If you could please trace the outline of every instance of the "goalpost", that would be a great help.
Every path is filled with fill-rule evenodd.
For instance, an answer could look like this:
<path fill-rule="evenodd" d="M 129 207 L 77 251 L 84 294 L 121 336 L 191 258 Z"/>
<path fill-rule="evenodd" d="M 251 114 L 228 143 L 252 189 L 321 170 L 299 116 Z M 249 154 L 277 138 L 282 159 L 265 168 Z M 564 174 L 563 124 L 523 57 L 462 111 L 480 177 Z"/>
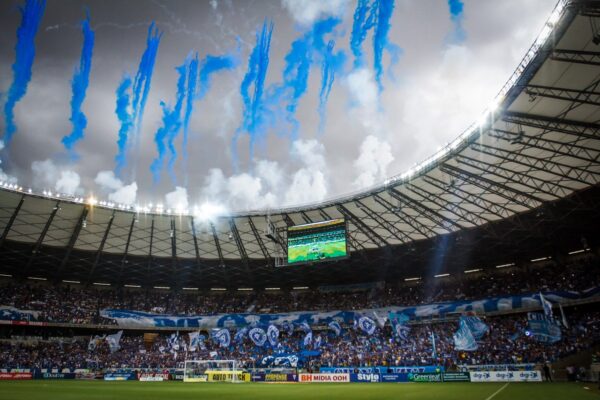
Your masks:
<path fill-rule="evenodd" d="M 237 360 L 185 360 L 184 369 L 184 382 L 234 382 L 232 383 L 244 382 L 245 378 L 243 371 L 238 368 Z"/>

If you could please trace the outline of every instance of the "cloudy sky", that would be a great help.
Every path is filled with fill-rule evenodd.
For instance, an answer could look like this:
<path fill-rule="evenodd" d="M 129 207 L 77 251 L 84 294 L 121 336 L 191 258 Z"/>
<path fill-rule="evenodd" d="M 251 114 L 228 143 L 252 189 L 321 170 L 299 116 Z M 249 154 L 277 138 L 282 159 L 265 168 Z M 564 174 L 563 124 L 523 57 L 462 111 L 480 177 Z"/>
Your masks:
<path fill-rule="evenodd" d="M 215 0 L 207 1 L 127 0 L 48 0 L 44 8 L 34 0 L 7 0 L 0 2 L 0 132 L 1 180 L 16 179 L 24 187 L 96 196 L 118 202 L 188 207 L 208 201 L 236 211 L 283 207 L 325 200 L 373 186 L 426 158 L 477 120 L 521 60 L 555 5 L 552 0 L 395 0 L 326 0 Z M 156 23 L 156 36 L 147 40 L 151 21 Z M 88 13 L 90 20 L 87 32 L 81 26 Z M 31 79 L 26 75 L 28 59 L 31 66 Z M 148 100 L 135 102 L 136 94 Z"/>

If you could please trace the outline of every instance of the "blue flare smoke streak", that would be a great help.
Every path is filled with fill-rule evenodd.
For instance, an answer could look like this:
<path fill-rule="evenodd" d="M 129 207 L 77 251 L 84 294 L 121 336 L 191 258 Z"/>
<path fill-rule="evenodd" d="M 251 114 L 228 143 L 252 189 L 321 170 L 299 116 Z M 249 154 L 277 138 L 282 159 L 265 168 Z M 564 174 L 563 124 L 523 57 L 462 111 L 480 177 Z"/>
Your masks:
<path fill-rule="evenodd" d="M 86 96 L 92 64 L 92 60 L 95 36 L 94 32 L 90 27 L 89 14 L 86 19 L 81 22 L 83 38 L 84 37 L 79 67 L 75 70 L 72 81 L 71 115 L 70 120 L 72 124 L 72 130 L 70 134 L 62 138 L 62 142 L 72 158 L 76 160 L 77 156 L 73 149 L 75 143 L 84 137 L 84 131 L 87 125 L 87 120 L 85 115 L 81 109 Z"/>
<path fill-rule="evenodd" d="M 14 109 L 16 105 L 25 95 L 32 76 L 32 67 L 35 57 L 35 38 L 40 25 L 41 20 L 44 14 L 46 2 L 45 0 L 27 0 L 24 7 L 18 7 L 22 17 L 20 26 L 17 31 L 17 42 L 15 48 L 15 61 L 12 67 L 13 75 L 13 79 L 7 95 L 7 100 L 4 107 L 5 120 L 6 130 L 3 138 L 5 145 L 9 144 L 17 129 L 14 119 Z"/>

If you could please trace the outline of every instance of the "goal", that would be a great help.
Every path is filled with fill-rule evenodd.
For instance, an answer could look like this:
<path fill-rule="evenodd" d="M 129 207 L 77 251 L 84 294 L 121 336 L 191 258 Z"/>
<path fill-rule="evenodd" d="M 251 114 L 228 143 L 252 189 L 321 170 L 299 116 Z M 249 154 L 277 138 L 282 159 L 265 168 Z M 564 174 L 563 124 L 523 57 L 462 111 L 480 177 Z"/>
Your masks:
<path fill-rule="evenodd" d="M 242 382 L 248 379 L 243 372 L 244 371 L 238 369 L 238 364 L 236 360 L 186 360 L 184 367 L 184 382 Z"/>

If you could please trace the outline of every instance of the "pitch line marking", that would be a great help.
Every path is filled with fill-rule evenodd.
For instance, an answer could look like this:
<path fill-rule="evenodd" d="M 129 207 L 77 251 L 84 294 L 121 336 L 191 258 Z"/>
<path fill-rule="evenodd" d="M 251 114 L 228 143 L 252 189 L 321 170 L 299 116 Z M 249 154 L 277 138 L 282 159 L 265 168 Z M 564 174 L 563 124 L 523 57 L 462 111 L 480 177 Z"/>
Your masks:
<path fill-rule="evenodd" d="M 508 382 L 499 389 L 491 395 L 484 400 L 490 400 L 492 399 L 503 390 L 508 386 L 510 382 Z"/>

